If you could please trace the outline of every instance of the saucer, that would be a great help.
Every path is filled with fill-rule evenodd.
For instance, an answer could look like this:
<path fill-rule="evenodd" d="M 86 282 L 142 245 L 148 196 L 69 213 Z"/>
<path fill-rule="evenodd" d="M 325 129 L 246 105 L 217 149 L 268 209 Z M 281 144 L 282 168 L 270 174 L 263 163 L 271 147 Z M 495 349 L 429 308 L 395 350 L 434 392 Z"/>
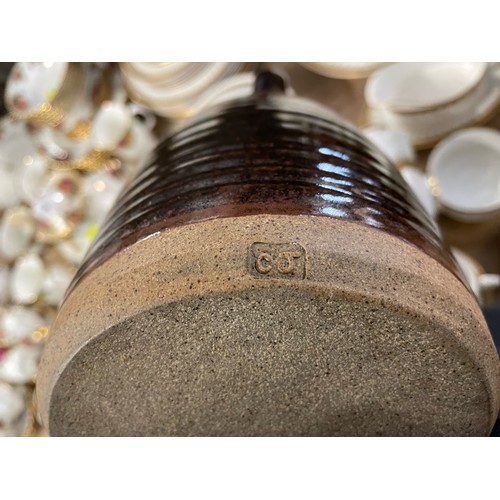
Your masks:
<path fill-rule="evenodd" d="M 495 215 L 500 211 L 500 132 L 486 128 L 470 128 L 454 133 L 438 144 L 430 154 L 427 166 L 429 181 L 435 188 L 441 208 L 452 217 L 464 221 L 474 221 L 486 219 Z"/>

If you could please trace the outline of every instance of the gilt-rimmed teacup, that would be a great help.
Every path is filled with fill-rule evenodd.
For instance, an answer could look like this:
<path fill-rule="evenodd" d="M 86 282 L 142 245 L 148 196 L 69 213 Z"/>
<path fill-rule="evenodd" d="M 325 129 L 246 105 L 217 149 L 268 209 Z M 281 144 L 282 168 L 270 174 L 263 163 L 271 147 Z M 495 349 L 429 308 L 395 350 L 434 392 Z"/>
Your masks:
<path fill-rule="evenodd" d="M 78 63 L 56 62 L 21 62 L 15 64 L 10 72 L 5 91 L 5 102 L 11 116 L 17 120 L 29 121 L 35 124 L 56 127 L 62 123 L 66 115 L 80 98 L 84 91 L 84 76 L 82 66 Z"/>
<path fill-rule="evenodd" d="M 6 211 L 0 219 L 0 255 L 7 260 L 13 260 L 27 251 L 32 241 L 35 231 L 35 222 L 32 215 L 31 210 L 23 206 L 19 206 Z"/>

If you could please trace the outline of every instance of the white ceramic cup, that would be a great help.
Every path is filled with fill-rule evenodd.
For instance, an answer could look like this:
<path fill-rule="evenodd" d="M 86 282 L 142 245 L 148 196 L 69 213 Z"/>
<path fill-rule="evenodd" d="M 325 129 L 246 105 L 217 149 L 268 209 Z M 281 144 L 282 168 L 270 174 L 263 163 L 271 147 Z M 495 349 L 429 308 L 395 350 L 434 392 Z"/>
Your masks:
<path fill-rule="evenodd" d="M 25 123 L 11 120 L 8 116 L 0 120 L 0 164 L 8 164 L 17 165 L 22 162 L 23 158 L 27 155 L 31 155 L 36 153 L 36 149 L 31 136 L 26 127 Z"/>
<path fill-rule="evenodd" d="M 74 273 L 70 272 L 67 268 L 58 264 L 54 264 L 47 268 L 42 289 L 42 293 L 44 302 L 52 306 L 59 306 L 64 298 L 64 295 L 73 277 Z"/>
<path fill-rule="evenodd" d="M 10 114 L 16 119 L 29 121 L 39 125 L 48 125 L 52 127 L 57 127 L 62 123 L 67 113 L 82 96 L 85 88 L 82 66 L 78 63 L 52 62 L 19 62 L 14 65 L 7 80 L 5 92 L 5 102 Z"/>
<path fill-rule="evenodd" d="M 12 269 L 10 280 L 10 295 L 14 303 L 21 305 L 27 305 L 35 303 L 37 301 L 42 290 L 43 284 L 45 278 L 46 270 L 43 262 L 37 253 L 30 253 L 18 259 Z"/>
<path fill-rule="evenodd" d="M 427 163 L 427 173 L 429 177 L 429 181 L 438 199 L 441 210 L 457 220 L 470 221 L 478 221 L 487 219 L 500 214 L 500 132 L 486 128 L 471 128 L 456 132 L 442 141 L 432 150 Z"/>
<path fill-rule="evenodd" d="M 4 382 L 0 381 L 0 431 L 14 424 L 21 416 L 25 409 L 25 392 L 23 388 L 18 388 Z"/>
<path fill-rule="evenodd" d="M 0 339 L 0 343 L 11 344 L 13 345 L 25 341 L 31 341 L 33 332 L 46 324 L 46 320 L 36 311 L 32 308 L 20 306 L 9 306 L 2 315 L 0 313 L 0 328 L 3 332 L 3 338 Z"/>
<path fill-rule="evenodd" d="M 105 101 L 94 117 L 92 123 L 92 130 L 89 141 L 91 147 L 98 149 L 109 150 L 113 150 L 125 137 L 130 132 L 132 125 L 132 112 L 128 106 L 120 102 Z"/>
<path fill-rule="evenodd" d="M 11 384 L 25 384 L 31 382 L 35 376 L 37 371 L 39 358 L 41 353 L 41 345 L 31 344 L 32 345 L 19 344 L 9 349 L 0 361 L 0 379 Z"/>
<path fill-rule="evenodd" d="M 45 243 L 56 242 L 70 235 L 75 223 L 80 219 L 85 202 L 83 194 L 82 181 L 80 176 L 74 172 L 54 172 L 48 180 L 41 195 L 33 205 L 32 210 L 36 223 L 36 239 Z"/>
<path fill-rule="evenodd" d="M 471 289 L 478 299 L 480 303 L 483 303 L 483 296 L 486 291 L 500 288 L 500 275 L 496 274 L 486 273 L 477 261 L 464 252 L 456 248 L 450 248 L 455 259 L 463 273 Z"/>
<path fill-rule="evenodd" d="M 23 198 L 23 190 L 20 171 L 24 162 L 33 156 L 36 152 L 35 147 L 24 123 L 12 121 L 8 118 L 5 118 L 0 121 L 0 211 L 17 206 Z"/>
<path fill-rule="evenodd" d="M 41 195 L 43 191 L 47 173 L 48 166 L 46 156 L 39 154 L 25 156 L 22 163 L 19 167 L 19 180 L 21 188 L 21 192 L 22 200 L 31 205 L 35 203 Z"/>
<path fill-rule="evenodd" d="M 365 97 L 369 110 L 369 121 L 400 130 L 408 134 L 414 146 L 425 147 L 433 144 L 450 132 L 485 119 L 496 109 L 500 100 L 500 89 L 497 73 L 491 64 L 480 62 L 466 62 L 464 63 L 397 63 L 378 70 L 369 77 L 365 90 Z"/>
<path fill-rule="evenodd" d="M 9 267 L 5 265 L 0 264 L 0 306 L 4 305 L 9 301 L 10 295 L 9 287 L 10 279 L 10 274 Z"/>
<path fill-rule="evenodd" d="M 33 238 L 35 231 L 35 222 L 32 215 L 31 210 L 26 207 L 19 206 L 5 212 L 0 220 L 0 255 L 7 260 L 11 260 L 16 258 L 28 250 Z"/>

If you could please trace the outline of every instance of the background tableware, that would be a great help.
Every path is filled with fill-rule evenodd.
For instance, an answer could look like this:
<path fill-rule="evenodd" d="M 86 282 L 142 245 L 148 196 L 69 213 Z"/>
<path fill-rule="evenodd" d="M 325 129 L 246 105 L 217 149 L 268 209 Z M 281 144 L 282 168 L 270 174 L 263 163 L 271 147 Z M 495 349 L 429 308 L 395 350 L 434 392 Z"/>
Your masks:
<path fill-rule="evenodd" d="M 198 96 L 194 101 L 193 108 L 198 114 L 209 107 L 214 106 L 236 99 L 250 96 L 253 92 L 255 85 L 255 81 L 256 77 L 254 72 L 246 72 L 232 75 L 212 85 Z"/>
<path fill-rule="evenodd" d="M 162 116 L 173 119 L 182 119 L 193 115 L 196 111 L 192 104 L 200 94 L 214 84 L 238 72 L 242 66 L 242 63 L 228 63 L 216 62 L 212 63 L 122 63 L 121 66 L 124 83 L 133 100 L 150 108 Z"/>
<path fill-rule="evenodd" d="M 3 435 L 10 435 L 3 429 L 7 429 L 14 424 L 20 418 L 24 411 L 25 407 L 25 391 L 21 388 L 16 388 L 9 384 L 0 381 L 0 437 Z"/>
<path fill-rule="evenodd" d="M 471 128 L 456 132 L 442 141 L 432 150 L 427 163 L 427 172 L 429 176 L 429 181 L 435 189 L 442 210 L 454 218 L 466 221 L 483 220 L 497 215 L 500 211 L 500 132 L 492 129 L 482 128 Z"/>
<path fill-rule="evenodd" d="M 464 252 L 456 248 L 451 248 L 452 253 L 463 272 L 468 283 L 480 302 L 483 303 L 484 299 L 484 294 L 490 290 L 492 290 L 500 288 L 500 274 L 486 273 L 476 260 Z"/>
<path fill-rule="evenodd" d="M 381 149 L 396 166 L 409 165 L 413 164 L 416 158 L 415 150 L 414 149 L 407 134 L 399 130 L 374 127 L 368 127 L 361 130 L 375 145 Z"/>
<path fill-rule="evenodd" d="M 416 167 L 410 166 L 405 166 L 400 169 L 401 174 L 412 190 L 415 194 L 422 206 L 431 218 L 435 221 L 438 214 L 438 207 L 436 199 L 432 192 L 432 189 L 428 182 L 426 174 Z M 436 222 L 436 231 L 440 232 L 439 229 Z"/>
<path fill-rule="evenodd" d="M 46 325 L 46 320 L 36 311 L 30 308 L 22 306 L 11 306 L 0 313 L 0 346 L 13 345 L 22 341 L 31 341 L 33 332 L 38 328 Z"/>
<path fill-rule="evenodd" d="M 302 62 L 301 65 L 314 72 L 331 78 L 350 79 L 366 78 L 368 76 L 377 69 L 386 64 L 382 62 Z"/>
<path fill-rule="evenodd" d="M 39 255 L 35 252 L 31 252 L 26 255 L 18 259 L 13 266 L 10 278 L 10 295 L 14 303 L 24 305 L 35 303 L 38 299 L 43 286 L 46 270 L 43 262 Z"/>
<path fill-rule="evenodd" d="M 55 242 L 70 235 L 75 224 L 81 219 L 84 202 L 82 180 L 75 172 L 53 172 L 44 188 L 43 192 L 34 204 L 32 208 L 33 213 L 36 223 L 36 240 L 43 242 Z"/>
<path fill-rule="evenodd" d="M 29 247 L 32 241 L 35 231 L 35 222 L 31 212 L 27 207 L 20 206 L 5 212 L 0 219 L 0 256 L 2 256 L 7 260 L 11 260 L 23 254 Z"/>
<path fill-rule="evenodd" d="M 32 344 L 28 345 L 24 344 L 19 344 L 9 349 L 5 352 L 0 360 L 0 379 L 11 384 L 25 384 L 31 382 L 37 373 L 39 359 L 41 352 L 41 346 Z"/>
<path fill-rule="evenodd" d="M 9 269 L 5 264 L 0 263 L 0 305 L 6 304 L 10 296 L 9 289 Z"/>
<path fill-rule="evenodd" d="M 20 179 L 20 169 L 25 160 L 32 157 L 36 151 L 24 122 L 14 122 L 5 116 L 0 122 L 0 211 L 17 206 L 23 197 L 23 192 Z"/>
<path fill-rule="evenodd" d="M 62 123 L 66 114 L 80 98 L 84 91 L 84 78 L 81 64 L 77 63 L 53 62 L 32 63 L 23 62 L 15 64 L 10 73 L 5 90 L 5 102 L 11 116 L 17 120 L 24 120 L 37 124 L 55 127 Z"/>
<path fill-rule="evenodd" d="M 500 87 L 497 74 L 487 63 L 397 63 L 378 70 L 369 77 L 365 90 L 365 98 L 369 108 L 369 120 L 373 123 L 379 123 L 389 127 L 401 130 L 409 135 L 414 145 L 418 147 L 425 147 L 436 142 L 445 135 L 460 128 L 485 119 L 497 108 L 500 97 Z"/>

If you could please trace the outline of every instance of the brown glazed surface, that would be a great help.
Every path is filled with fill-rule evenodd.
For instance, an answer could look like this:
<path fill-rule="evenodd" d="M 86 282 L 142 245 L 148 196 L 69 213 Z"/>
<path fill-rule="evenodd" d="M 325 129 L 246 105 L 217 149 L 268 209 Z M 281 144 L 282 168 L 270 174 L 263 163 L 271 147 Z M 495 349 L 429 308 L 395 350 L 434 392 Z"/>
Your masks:
<path fill-rule="evenodd" d="M 381 153 L 350 126 L 325 109 L 309 101 L 277 94 L 262 93 L 200 117 L 170 137 L 154 151 L 150 162 L 118 202 L 94 243 L 71 288 L 87 273 L 121 250 L 154 233 L 177 226 L 218 218 L 266 214 L 275 215 L 315 215 L 358 222 L 384 231 L 420 248 L 456 275 L 460 274 L 428 218 L 398 172 Z"/>

